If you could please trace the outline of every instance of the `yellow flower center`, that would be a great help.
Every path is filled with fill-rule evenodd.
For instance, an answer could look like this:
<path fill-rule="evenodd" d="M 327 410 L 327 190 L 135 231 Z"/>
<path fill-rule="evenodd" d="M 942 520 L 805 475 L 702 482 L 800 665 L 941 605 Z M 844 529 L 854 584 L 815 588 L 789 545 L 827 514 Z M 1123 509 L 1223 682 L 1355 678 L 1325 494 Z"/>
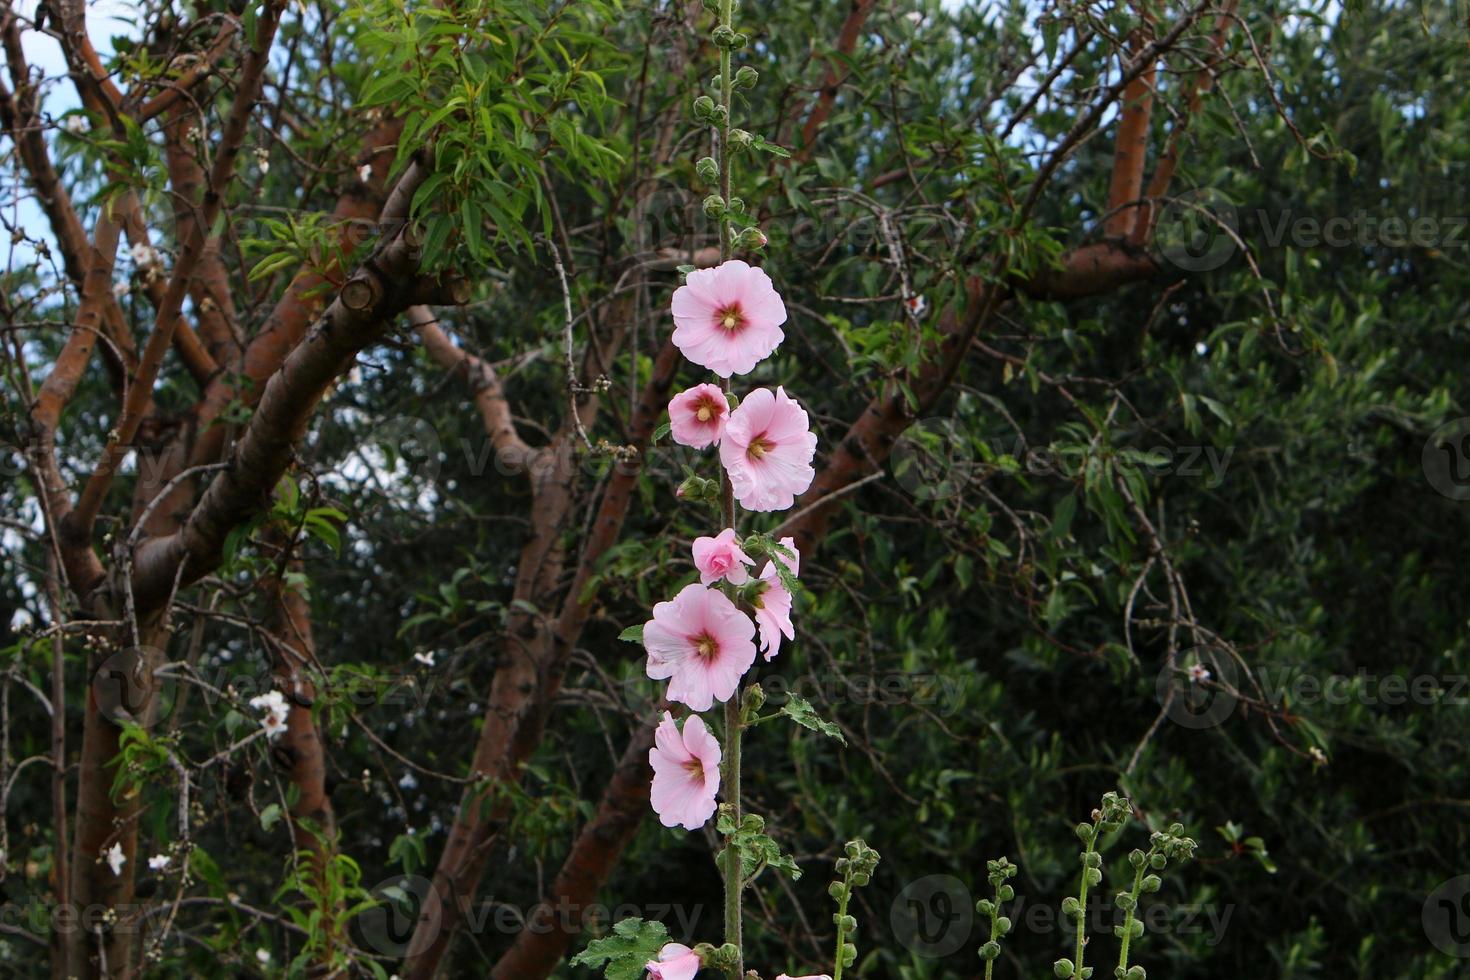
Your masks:
<path fill-rule="evenodd" d="M 701 404 L 696 414 L 698 421 L 703 422 L 708 422 L 711 418 L 713 414 L 711 407 L 707 403 Z"/>
<path fill-rule="evenodd" d="M 762 458 L 767 452 L 774 448 L 774 444 L 763 436 L 755 438 L 749 445 L 747 451 L 750 458 L 758 460 Z"/>
<path fill-rule="evenodd" d="M 724 309 L 719 312 L 719 323 L 725 330 L 733 332 L 743 325 L 744 318 L 738 306 L 732 306 Z"/>
<path fill-rule="evenodd" d="M 705 659 L 709 659 L 713 657 L 717 649 L 717 645 L 712 637 L 707 634 L 702 634 L 698 639 L 696 643 L 696 651 L 699 656 Z"/>

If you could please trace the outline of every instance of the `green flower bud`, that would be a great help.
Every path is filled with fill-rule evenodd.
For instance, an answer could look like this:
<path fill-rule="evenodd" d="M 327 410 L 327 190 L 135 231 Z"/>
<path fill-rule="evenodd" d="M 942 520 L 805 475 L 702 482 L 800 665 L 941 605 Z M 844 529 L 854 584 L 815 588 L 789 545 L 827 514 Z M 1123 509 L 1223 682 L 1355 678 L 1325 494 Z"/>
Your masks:
<path fill-rule="evenodd" d="M 829 885 L 828 890 L 829 897 L 840 901 L 844 893 L 844 887 L 843 883 L 834 881 Z"/>
<path fill-rule="evenodd" d="M 1083 862 L 1086 867 L 1091 868 L 1100 868 L 1102 864 L 1102 860 L 1101 855 L 1094 851 L 1090 852 L 1086 852 L 1083 856 Z"/>
<path fill-rule="evenodd" d="M 992 940 L 984 944 L 979 951 L 979 955 L 982 960 L 990 961 L 998 958 L 1000 954 L 1000 945 L 996 942 Z"/>
<path fill-rule="evenodd" d="M 743 151 L 749 149 L 753 141 L 753 137 L 749 132 L 742 129 L 732 129 L 729 135 L 729 148 L 734 151 Z"/>
<path fill-rule="evenodd" d="M 1141 891 L 1145 893 L 1154 893 L 1160 890 L 1161 884 L 1161 878 L 1157 875 L 1153 874 L 1149 874 L 1141 881 Z"/>
<path fill-rule="evenodd" d="M 696 122 L 711 122 L 716 106 L 714 101 L 709 95 L 700 95 L 693 101 L 693 114 Z"/>
<path fill-rule="evenodd" d="M 711 35 L 711 40 L 717 47 L 731 49 L 737 47 L 736 39 L 737 35 L 733 28 L 725 25 L 720 25 L 714 29 Z"/>
<path fill-rule="evenodd" d="M 1156 870 L 1161 870 L 1165 868 L 1167 864 L 1167 860 L 1164 854 L 1160 853 L 1155 853 L 1150 858 L 1149 862 L 1152 868 Z"/>
<path fill-rule="evenodd" d="M 987 899 L 981 899 L 976 904 L 976 912 L 983 916 L 989 917 L 995 911 L 995 907 L 994 903 Z"/>
<path fill-rule="evenodd" d="M 762 248 L 768 243 L 768 238 L 759 228 L 750 227 L 742 230 L 735 240 L 735 247 L 752 250 Z"/>
<path fill-rule="evenodd" d="M 1002 937 L 1006 935 L 1011 931 L 1012 925 L 1010 918 L 1003 916 L 996 918 L 995 927 L 995 937 Z"/>
<path fill-rule="evenodd" d="M 1079 839 L 1085 842 L 1090 842 L 1094 839 L 1095 833 L 1094 827 L 1090 824 L 1086 823 L 1080 823 L 1075 827 L 1075 832 Z"/>
<path fill-rule="evenodd" d="M 1130 865 L 1136 869 L 1141 868 L 1146 861 L 1147 856 L 1142 850 L 1136 849 L 1131 851 L 1128 858 Z"/>
<path fill-rule="evenodd" d="M 766 695 L 759 683 L 755 683 L 747 687 L 742 697 L 742 716 L 748 719 L 754 716 L 766 702 Z"/>
<path fill-rule="evenodd" d="M 1084 880 L 1091 886 L 1095 886 L 1101 883 L 1102 877 L 1102 873 L 1100 869 L 1094 868 L 1086 868 L 1084 871 Z"/>
<path fill-rule="evenodd" d="M 1075 970 L 1074 965 L 1070 959 L 1063 958 L 1055 961 L 1053 969 L 1054 976 L 1058 978 L 1068 978 L 1073 977 Z"/>
<path fill-rule="evenodd" d="M 1061 909 L 1064 916 L 1073 917 L 1077 917 L 1080 913 L 1080 905 L 1077 899 L 1072 896 L 1068 896 L 1063 901 Z"/>
<path fill-rule="evenodd" d="M 1003 902 L 1008 902 L 1014 899 L 1015 895 L 1014 887 L 1008 885 L 1002 885 L 997 892 L 997 898 Z"/>
<path fill-rule="evenodd" d="M 711 195 L 706 197 L 703 203 L 703 210 L 706 215 L 712 218 L 718 218 L 723 217 L 726 212 L 726 205 L 724 199 L 718 195 Z"/>
<path fill-rule="evenodd" d="M 735 87 L 741 89 L 746 89 L 753 88 L 757 83 L 759 76 L 757 70 L 750 66 L 742 66 L 736 73 L 734 80 Z"/>

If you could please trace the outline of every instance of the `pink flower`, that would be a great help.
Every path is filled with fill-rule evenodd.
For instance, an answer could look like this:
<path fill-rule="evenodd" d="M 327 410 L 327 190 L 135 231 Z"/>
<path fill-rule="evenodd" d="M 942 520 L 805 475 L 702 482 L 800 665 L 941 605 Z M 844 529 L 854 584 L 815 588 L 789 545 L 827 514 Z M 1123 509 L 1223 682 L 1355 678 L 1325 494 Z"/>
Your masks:
<path fill-rule="evenodd" d="M 720 441 L 729 411 L 729 404 L 721 387 L 706 382 L 675 395 L 668 405 L 672 437 L 677 443 L 696 449 L 702 449 Z"/>
<path fill-rule="evenodd" d="M 664 827 L 682 826 L 691 831 L 701 828 L 716 811 L 716 796 L 720 782 L 721 747 L 699 716 L 689 716 L 681 732 L 670 714 L 666 712 L 655 733 L 656 744 L 649 754 L 649 762 L 654 771 L 651 790 L 651 802 Z"/>
<path fill-rule="evenodd" d="M 762 570 L 759 577 L 762 584 L 762 590 L 754 599 L 756 621 L 759 627 L 760 648 L 768 662 L 778 654 L 783 634 L 787 640 L 794 639 L 794 627 L 791 617 L 794 597 L 782 582 L 775 566 L 775 561 L 780 561 L 795 577 L 799 572 L 799 555 L 792 537 L 783 537 L 779 543 L 792 551 L 792 557 L 788 558 L 778 553 Z"/>
<path fill-rule="evenodd" d="M 730 477 L 735 497 L 744 508 L 754 511 L 784 510 L 792 506 L 795 496 L 809 488 L 815 474 L 811 463 L 815 455 L 816 435 L 810 431 L 807 413 L 779 387 L 774 394 L 768 389 L 758 389 L 750 394 L 730 416 L 720 446 L 721 460 Z"/>
<path fill-rule="evenodd" d="M 701 584 L 709 585 L 723 578 L 733 585 L 743 585 L 749 577 L 744 565 L 754 565 L 754 561 L 740 547 L 733 529 L 727 528 L 715 537 L 698 537 L 693 544 L 692 551 L 695 564 L 700 573 Z"/>
<path fill-rule="evenodd" d="M 686 358 L 724 378 L 749 372 L 781 343 L 785 336 L 780 326 L 787 318 L 786 310 L 767 273 L 740 260 L 729 260 L 714 268 L 689 272 L 685 285 L 676 290 L 672 298 L 672 311 L 676 325 L 672 340 Z"/>
<path fill-rule="evenodd" d="M 649 972 L 649 980 L 693 980 L 702 965 L 700 958 L 691 948 L 678 943 L 668 943 L 661 949 L 658 960 L 648 962 L 645 967 Z"/>
<path fill-rule="evenodd" d="M 756 625 L 722 593 L 693 582 L 683 588 L 673 600 L 655 604 L 652 620 L 645 624 L 643 640 L 647 653 L 646 673 L 652 680 L 671 679 L 666 695 L 669 700 L 681 702 L 698 712 L 708 710 L 716 700 L 725 702 L 734 694 L 740 679 L 754 662 L 756 650 L 752 639 Z"/>

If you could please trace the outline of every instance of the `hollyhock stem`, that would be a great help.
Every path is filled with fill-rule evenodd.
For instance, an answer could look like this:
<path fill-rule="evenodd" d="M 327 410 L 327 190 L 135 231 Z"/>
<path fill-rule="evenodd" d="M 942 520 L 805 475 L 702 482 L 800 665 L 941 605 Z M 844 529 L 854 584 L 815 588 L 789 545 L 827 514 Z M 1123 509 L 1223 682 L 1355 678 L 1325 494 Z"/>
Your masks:
<path fill-rule="evenodd" d="M 738 953 L 733 976 L 743 976 L 742 902 L 743 876 L 740 856 L 732 837 L 727 839 L 725 853 L 725 942 L 734 946 Z M 726 733 L 724 787 L 736 827 L 741 821 L 741 693 L 738 687 L 725 706 Z M 726 109 L 720 126 L 718 143 L 721 195 L 728 210 L 731 199 L 731 169 L 733 161 L 729 148 L 733 102 L 732 60 L 730 47 L 720 47 L 721 104 Z M 721 468 L 722 509 L 726 527 L 736 527 L 733 487 L 728 472 Z M 730 259 L 732 250 L 731 220 L 727 212 L 720 217 L 720 250 L 722 263 Z M 720 27 L 732 27 L 733 0 L 720 0 Z M 731 379 L 722 379 L 721 387 L 728 397 L 731 390 Z"/>

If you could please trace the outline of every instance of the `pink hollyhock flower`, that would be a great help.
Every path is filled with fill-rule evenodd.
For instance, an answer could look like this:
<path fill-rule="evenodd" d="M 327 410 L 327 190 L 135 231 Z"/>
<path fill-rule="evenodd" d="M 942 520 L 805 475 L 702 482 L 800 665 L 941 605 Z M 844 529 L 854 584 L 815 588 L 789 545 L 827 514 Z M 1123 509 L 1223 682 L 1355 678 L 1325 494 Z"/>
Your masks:
<path fill-rule="evenodd" d="M 715 537 L 700 537 L 695 540 L 692 548 L 693 558 L 703 584 L 709 585 L 723 578 L 733 585 L 743 585 L 749 577 L 744 565 L 754 565 L 754 561 L 740 547 L 733 529 L 727 528 Z"/>
<path fill-rule="evenodd" d="M 708 710 L 715 701 L 727 701 L 734 693 L 741 678 L 755 660 L 754 623 L 722 593 L 693 582 L 683 588 L 673 600 L 655 604 L 652 620 L 645 624 L 643 639 L 647 654 L 646 673 L 652 680 L 669 679 L 668 700 L 682 702 L 697 712 Z"/>
<path fill-rule="evenodd" d="M 676 325 L 672 340 L 686 358 L 722 377 L 748 373 L 780 344 L 785 336 L 780 326 L 787 318 L 786 310 L 767 273 L 740 260 L 729 260 L 714 268 L 689 272 L 685 283 L 672 296 L 672 311 Z"/>
<path fill-rule="evenodd" d="M 715 812 L 720 777 L 721 747 L 699 716 L 689 716 L 681 732 L 670 714 L 666 712 L 655 733 L 656 744 L 649 754 L 649 762 L 654 771 L 651 792 L 651 802 L 664 827 L 682 826 L 691 831 L 701 828 Z"/>
<path fill-rule="evenodd" d="M 650 980 L 693 980 L 702 965 L 699 956 L 688 947 L 678 943 L 668 943 L 661 949 L 658 960 L 650 961 L 644 967 L 648 971 Z"/>
<path fill-rule="evenodd" d="M 809 487 L 815 475 L 811 464 L 815 454 L 816 436 L 810 431 L 807 413 L 778 386 L 775 393 L 763 388 L 750 393 L 728 419 L 720 446 L 721 460 L 730 477 L 735 497 L 744 508 L 754 511 L 776 511 L 791 508 L 795 497 Z"/>
<path fill-rule="evenodd" d="M 718 385 L 705 383 L 686 390 L 673 397 L 668 406 L 672 437 L 677 443 L 701 450 L 720 441 L 729 411 L 729 404 L 724 393 Z"/>
<path fill-rule="evenodd" d="M 779 543 L 792 551 L 790 559 L 778 553 L 762 570 L 759 577 L 763 588 L 753 600 L 760 638 L 760 648 L 768 662 L 778 654 L 783 634 L 787 640 L 794 639 L 794 625 L 791 618 L 794 597 L 782 582 L 775 566 L 775 561 L 780 561 L 794 576 L 799 574 L 799 557 L 793 537 L 783 537 Z"/>

